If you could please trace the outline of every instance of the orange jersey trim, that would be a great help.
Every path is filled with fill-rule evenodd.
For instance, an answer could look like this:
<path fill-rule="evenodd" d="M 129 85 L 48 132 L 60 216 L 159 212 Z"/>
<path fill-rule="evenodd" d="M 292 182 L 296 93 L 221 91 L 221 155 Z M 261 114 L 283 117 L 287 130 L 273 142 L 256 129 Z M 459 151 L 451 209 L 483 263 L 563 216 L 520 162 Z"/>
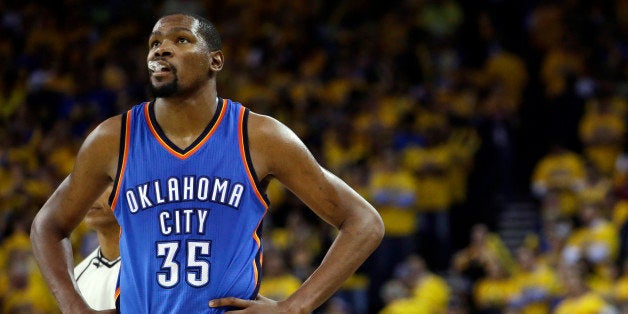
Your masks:
<path fill-rule="evenodd" d="M 247 161 L 244 142 L 244 133 L 243 135 L 244 130 L 243 126 L 244 120 L 244 116 L 246 109 L 245 107 L 241 107 L 239 115 L 239 142 L 241 158 L 247 173 L 247 176 L 255 191 L 257 197 L 266 210 L 268 209 L 268 205 L 263 196 L 260 194 L 258 186 L 252 174 L 251 170 Z"/>
<path fill-rule="evenodd" d="M 259 267 L 261 268 L 263 264 L 263 253 L 261 250 L 261 239 L 258 237 L 257 232 L 258 231 L 263 220 L 267 212 L 267 210 L 266 209 L 252 235 L 252 237 L 255 241 L 257 245 L 259 252 L 260 257 L 259 258 Z M 253 268 L 254 274 L 254 281 L 256 288 L 259 282 L 259 272 L 258 268 L 255 257 L 252 261 Z"/>
<path fill-rule="evenodd" d="M 126 168 L 129 147 L 128 146 L 130 142 L 131 124 L 132 116 L 132 112 L 133 111 L 129 110 L 127 116 L 125 129 L 124 148 L 122 153 L 123 155 L 122 163 L 118 179 L 117 185 L 115 188 L 115 195 L 111 205 L 111 210 L 114 211 L 116 207 L 120 192 L 120 189 Z"/>
<path fill-rule="evenodd" d="M 254 273 L 254 281 L 256 286 L 257 286 L 258 278 L 259 280 L 259 275 L 255 259 L 252 260 L 252 261 Z"/>
<path fill-rule="evenodd" d="M 240 107 L 238 127 L 239 131 L 239 144 L 240 152 L 243 164 L 246 170 L 247 176 L 251 184 L 254 188 L 255 194 L 260 202 L 264 208 L 264 213 L 253 233 L 252 237 L 261 251 L 261 240 L 257 233 L 263 220 L 263 219 L 268 211 L 268 204 L 265 199 L 261 194 L 258 186 L 247 161 L 246 151 L 244 139 L 244 119 L 246 111 L 245 107 Z M 259 272 L 257 264 L 255 259 L 253 259 L 252 263 L 254 274 L 255 286 L 257 287 L 259 279 Z M 262 252 L 260 252 L 260 268 L 262 264 L 263 256 Z"/>
<path fill-rule="evenodd" d="M 218 118 L 210 130 L 200 142 L 195 145 L 192 149 L 183 154 L 180 153 L 174 150 L 160 137 L 151 121 L 149 111 L 149 107 L 151 103 L 147 104 L 144 109 L 145 119 L 146 120 L 150 130 L 153 135 L 161 145 L 163 147 L 169 152 L 176 157 L 183 160 L 194 154 L 201 147 L 202 147 L 213 134 L 220 124 L 226 112 L 227 104 L 227 100 L 223 98 L 223 103 L 221 111 Z"/>

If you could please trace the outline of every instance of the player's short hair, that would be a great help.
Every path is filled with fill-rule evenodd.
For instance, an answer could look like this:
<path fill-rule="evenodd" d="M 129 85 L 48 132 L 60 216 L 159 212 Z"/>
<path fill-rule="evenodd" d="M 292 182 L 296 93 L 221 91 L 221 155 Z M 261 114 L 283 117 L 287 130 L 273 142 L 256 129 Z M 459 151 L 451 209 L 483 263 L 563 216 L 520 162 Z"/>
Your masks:
<path fill-rule="evenodd" d="M 193 14 L 185 14 L 193 18 L 199 22 L 199 26 L 200 33 L 207 45 L 209 50 L 212 51 L 221 50 L 221 38 L 219 33 L 217 29 L 212 22 L 211 22 L 206 18 L 199 15 Z"/>

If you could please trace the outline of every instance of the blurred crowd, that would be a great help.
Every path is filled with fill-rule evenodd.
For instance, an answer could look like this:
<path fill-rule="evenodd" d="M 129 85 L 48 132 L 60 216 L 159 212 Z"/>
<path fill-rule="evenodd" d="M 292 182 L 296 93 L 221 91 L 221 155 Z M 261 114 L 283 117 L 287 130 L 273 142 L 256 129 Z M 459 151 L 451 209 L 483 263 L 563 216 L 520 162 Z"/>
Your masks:
<path fill-rule="evenodd" d="M 591 0 L 477 1 L 442 0 L 336 1 L 244 0 L 58 1 L 7 0 L 0 2 L 0 154 L 0 313 L 54 313 L 59 312 L 31 256 L 28 235 L 32 218 L 60 182 L 72 171 L 73 159 L 87 133 L 101 121 L 148 99 L 146 57 L 149 30 L 161 14 L 182 11 L 208 16 L 222 34 L 226 65 L 218 77 L 219 96 L 239 101 L 259 113 L 274 116 L 298 133 L 320 162 L 367 198 L 383 216 L 387 234 L 378 250 L 317 313 L 577 313 L 628 313 L 628 144 L 625 139 L 628 115 L 628 0 L 596 1 Z M 268 187 L 272 213 L 264 221 L 264 278 L 260 294 L 280 300 L 294 291 L 320 261 L 335 232 L 276 182 Z M 500 235 L 498 220 L 502 211 L 516 201 L 535 205 L 537 225 L 517 248 L 508 247 Z M 72 236 L 77 262 L 97 245 L 94 235 L 81 225 Z"/>

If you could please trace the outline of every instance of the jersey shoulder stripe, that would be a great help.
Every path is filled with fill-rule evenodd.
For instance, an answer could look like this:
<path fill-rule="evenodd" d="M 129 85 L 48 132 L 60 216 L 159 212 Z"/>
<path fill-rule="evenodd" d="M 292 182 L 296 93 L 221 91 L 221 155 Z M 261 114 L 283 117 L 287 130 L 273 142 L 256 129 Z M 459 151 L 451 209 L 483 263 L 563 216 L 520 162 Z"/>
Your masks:
<path fill-rule="evenodd" d="M 252 236 L 257 246 L 258 251 L 252 263 L 255 289 L 251 299 L 255 299 L 259 290 L 261 279 L 263 252 L 261 240 L 261 232 L 263 219 L 267 213 L 270 202 L 266 195 L 263 191 L 261 185 L 255 172 L 250 154 L 248 139 L 248 117 L 250 110 L 243 106 L 240 107 L 238 124 L 239 134 L 238 133 L 240 152 L 242 161 L 252 187 L 254 187 L 256 196 L 262 206 L 264 207 L 265 211 L 258 223 Z"/>
<path fill-rule="evenodd" d="M 119 196 L 120 188 L 122 180 L 126 168 L 126 164 L 128 157 L 129 146 L 130 140 L 130 132 L 132 117 L 133 113 L 131 109 L 122 115 L 119 156 L 118 159 L 118 166 L 116 176 L 114 180 L 112 192 L 109 199 L 109 201 L 112 211 L 116 207 Z"/>
<path fill-rule="evenodd" d="M 270 204 L 269 200 L 264 193 L 260 183 L 254 169 L 250 155 L 248 139 L 248 121 L 249 109 L 243 106 L 241 106 L 239 114 L 239 143 L 242 160 L 248 176 L 248 178 L 251 184 L 255 189 L 256 195 L 264 207 L 268 208 Z"/>

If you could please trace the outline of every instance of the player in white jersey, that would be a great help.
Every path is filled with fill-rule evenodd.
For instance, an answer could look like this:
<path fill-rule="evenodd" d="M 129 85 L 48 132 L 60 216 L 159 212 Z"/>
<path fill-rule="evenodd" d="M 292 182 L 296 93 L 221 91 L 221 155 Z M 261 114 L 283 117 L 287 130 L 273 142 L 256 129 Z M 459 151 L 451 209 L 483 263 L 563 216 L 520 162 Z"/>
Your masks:
<path fill-rule="evenodd" d="M 81 294 L 90 307 L 96 310 L 115 309 L 115 292 L 120 266 L 119 239 L 120 229 L 109 204 L 108 199 L 111 193 L 111 188 L 108 188 L 90 208 L 85 217 L 85 222 L 87 226 L 95 231 L 98 239 L 99 246 L 74 268 L 74 275 L 78 285 Z"/>

